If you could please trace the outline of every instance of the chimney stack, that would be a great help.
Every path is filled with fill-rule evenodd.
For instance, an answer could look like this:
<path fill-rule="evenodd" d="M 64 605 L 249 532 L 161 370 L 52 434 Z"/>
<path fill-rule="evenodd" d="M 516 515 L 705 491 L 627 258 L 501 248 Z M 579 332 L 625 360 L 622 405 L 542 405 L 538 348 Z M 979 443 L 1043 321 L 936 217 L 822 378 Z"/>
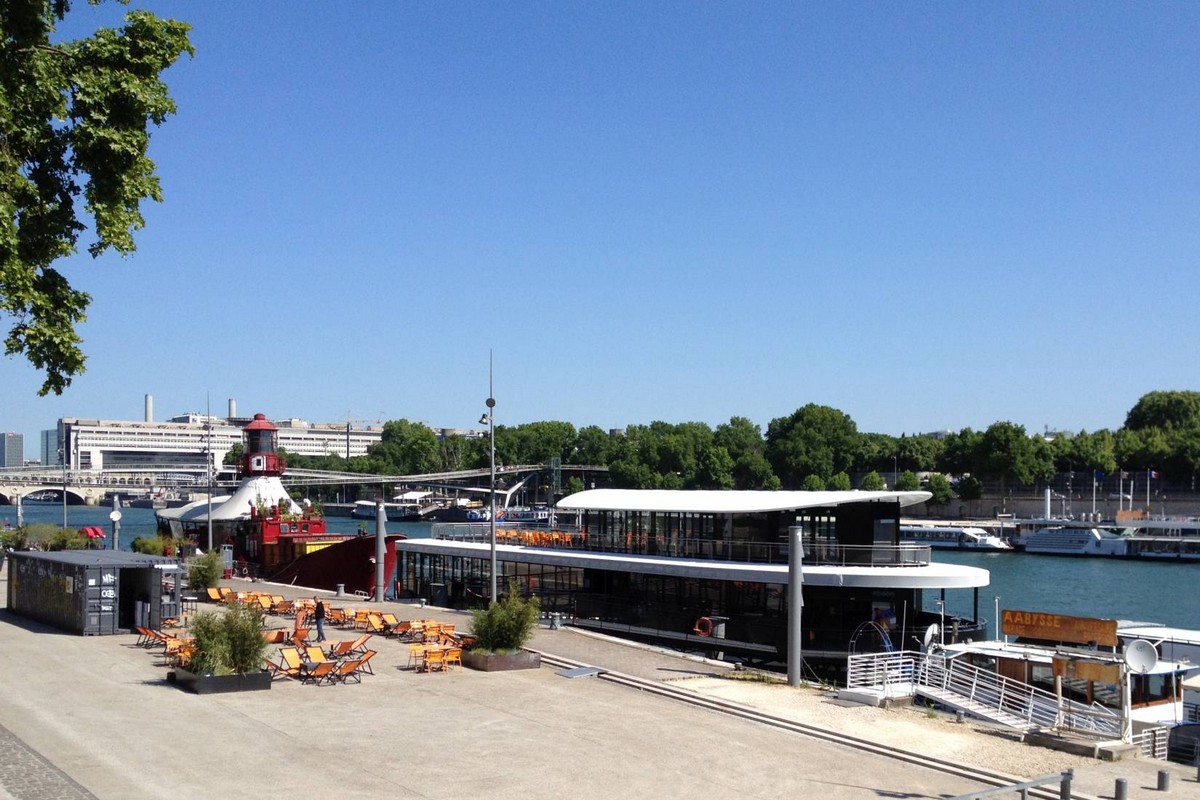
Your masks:
<path fill-rule="evenodd" d="M 236 400 L 231 397 L 228 401 L 228 419 L 235 419 L 237 416 L 236 404 Z"/>
<path fill-rule="evenodd" d="M 146 394 L 144 401 L 144 410 L 145 422 L 149 423 L 154 421 L 153 418 L 153 396 L 150 394 Z"/>

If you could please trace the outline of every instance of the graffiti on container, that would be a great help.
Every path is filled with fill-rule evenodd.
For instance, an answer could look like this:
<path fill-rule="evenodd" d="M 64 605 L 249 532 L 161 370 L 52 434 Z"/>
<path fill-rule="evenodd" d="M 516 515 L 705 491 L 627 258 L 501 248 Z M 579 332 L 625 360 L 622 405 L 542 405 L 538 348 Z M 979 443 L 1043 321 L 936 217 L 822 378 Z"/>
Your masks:
<path fill-rule="evenodd" d="M 116 578 L 115 574 L 111 573 L 104 573 L 101 579 L 103 585 L 110 585 L 116 583 Z"/>
<path fill-rule="evenodd" d="M 74 576 L 62 574 L 44 562 L 23 561 L 18 563 L 16 573 L 19 583 L 18 601 L 23 611 L 45 620 L 66 621 L 74 619 L 76 604 Z"/>
<path fill-rule="evenodd" d="M 116 595 L 115 589 L 110 588 L 102 589 L 100 594 L 102 599 L 109 599 L 107 600 L 115 599 Z"/>

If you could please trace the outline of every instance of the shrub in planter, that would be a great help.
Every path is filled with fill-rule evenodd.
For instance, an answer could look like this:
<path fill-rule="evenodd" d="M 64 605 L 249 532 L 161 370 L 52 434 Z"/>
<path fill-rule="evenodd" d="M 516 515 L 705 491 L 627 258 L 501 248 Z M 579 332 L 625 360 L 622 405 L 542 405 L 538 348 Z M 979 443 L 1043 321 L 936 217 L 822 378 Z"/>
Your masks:
<path fill-rule="evenodd" d="M 223 675 L 261 671 L 268 645 L 262 635 L 263 617 L 260 609 L 235 603 L 222 611 L 197 614 L 193 619 L 190 628 L 194 639 L 194 650 L 186 665 L 188 671 L 200 675 Z"/>
<path fill-rule="evenodd" d="M 516 652 L 527 642 L 536 626 L 539 617 L 540 603 L 536 597 L 522 598 L 517 585 L 514 581 L 509 586 L 507 594 L 497 602 L 490 603 L 487 609 L 473 612 L 472 631 L 477 640 L 471 651 L 504 654 Z"/>
<path fill-rule="evenodd" d="M 215 587 L 225 568 L 220 551 L 214 549 L 194 558 L 189 562 L 187 584 L 190 590 L 201 590 L 211 587 Z"/>

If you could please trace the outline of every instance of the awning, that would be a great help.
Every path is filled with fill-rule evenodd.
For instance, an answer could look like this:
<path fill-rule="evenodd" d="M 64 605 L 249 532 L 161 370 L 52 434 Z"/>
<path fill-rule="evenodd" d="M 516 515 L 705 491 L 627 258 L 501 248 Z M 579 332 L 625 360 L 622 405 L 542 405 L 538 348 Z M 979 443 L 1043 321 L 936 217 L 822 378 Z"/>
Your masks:
<path fill-rule="evenodd" d="M 106 538 L 106 534 L 102 528 L 98 526 L 88 526 L 80 529 L 80 533 L 89 539 L 102 539 Z"/>

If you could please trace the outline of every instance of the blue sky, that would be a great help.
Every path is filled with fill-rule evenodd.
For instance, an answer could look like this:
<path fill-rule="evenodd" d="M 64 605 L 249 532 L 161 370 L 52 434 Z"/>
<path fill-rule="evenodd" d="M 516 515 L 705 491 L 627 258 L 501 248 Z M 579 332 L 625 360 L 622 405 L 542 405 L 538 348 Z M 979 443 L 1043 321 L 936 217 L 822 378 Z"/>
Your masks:
<path fill-rule="evenodd" d="M 740 414 L 763 426 L 811 401 L 844 410 L 865 431 L 900 434 L 1014 421 L 1032 430 L 1117 428 L 1140 395 L 1155 389 L 1197 389 L 1196 253 L 1200 251 L 1200 48 L 1200 6 L 1193 3 L 490 3 L 132 3 L 191 22 L 196 53 L 167 74 L 180 111 L 152 136 L 166 202 L 149 205 L 135 256 L 77 257 L 59 265 L 94 300 L 83 328 L 88 368 L 60 398 L 36 397 L 42 378 L 20 357 L 0 361 L 7 398 L 0 428 L 26 433 L 28 455 L 36 457 L 36 434 L 63 416 L 140 419 L 144 394 L 154 395 L 156 419 L 237 400 L 239 413 L 324 420 L 409 418 L 440 427 L 471 427 L 485 407 L 489 349 L 494 350 L 498 424 L 554 419 L 607 428 L 660 420 L 720 423 Z M 120 18 L 121 6 L 77 1 L 61 33 L 73 37 Z"/>

